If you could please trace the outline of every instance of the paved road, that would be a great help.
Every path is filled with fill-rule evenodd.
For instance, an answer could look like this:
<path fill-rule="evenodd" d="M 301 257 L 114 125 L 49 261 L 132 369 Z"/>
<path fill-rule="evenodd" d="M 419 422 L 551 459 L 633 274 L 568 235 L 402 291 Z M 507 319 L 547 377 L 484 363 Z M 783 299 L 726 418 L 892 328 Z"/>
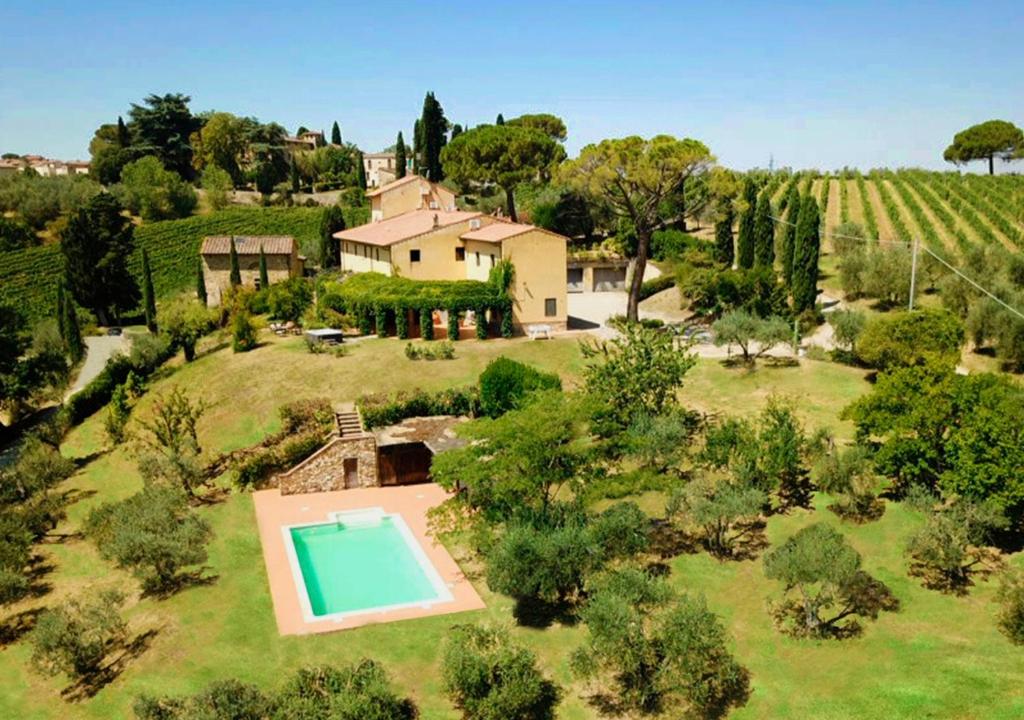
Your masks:
<path fill-rule="evenodd" d="M 129 345 L 128 339 L 123 336 L 105 336 L 88 336 L 84 338 L 87 349 L 86 358 L 74 383 L 68 392 L 65 399 L 81 390 L 101 372 L 110 358 L 117 353 L 127 352 Z"/>

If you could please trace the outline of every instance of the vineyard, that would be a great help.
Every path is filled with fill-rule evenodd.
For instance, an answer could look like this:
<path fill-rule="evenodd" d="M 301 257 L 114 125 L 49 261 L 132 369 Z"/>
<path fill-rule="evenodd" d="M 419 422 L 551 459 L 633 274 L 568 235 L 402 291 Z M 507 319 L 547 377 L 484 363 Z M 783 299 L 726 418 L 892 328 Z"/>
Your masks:
<path fill-rule="evenodd" d="M 773 176 L 764 187 L 773 199 L 777 212 L 782 210 L 789 187 L 795 182 L 801 193 L 809 192 L 818 200 L 826 233 L 843 223 L 850 222 L 862 225 L 868 237 L 886 242 L 917 240 L 954 262 L 972 247 L 980 245 L 999 245 L 1013 252 L 1024 252 L 1024 176 L 996 176 L 966 175 L 918 170 L 874 170 L 867 174 L 846 170 L 832 175 L 803 172 L 788 176 Z"/>
<path fill-rule="evenodd" d="M 321 213 L 320 208 L 235 208 L 208 215 L 141 225 L 135 229 L 136 250 L 130 261 L 131 272 L 141 276 L 141 252 L 144 247 L 149 253 L 155 290 L 158 296 L 165 296 L 195 286 L 197 254 L 203 237 L 210 235 L 241 234 L 281 234 L 294 236 L 302 249 L 315 247 Z M 62 271 L 62 258 L 58 244 L 51 244 L 13 252 L 0 253 L 0 300 L 18 307 L 30 320 L 38 320 L 51 315 L 57 279 Z"/>

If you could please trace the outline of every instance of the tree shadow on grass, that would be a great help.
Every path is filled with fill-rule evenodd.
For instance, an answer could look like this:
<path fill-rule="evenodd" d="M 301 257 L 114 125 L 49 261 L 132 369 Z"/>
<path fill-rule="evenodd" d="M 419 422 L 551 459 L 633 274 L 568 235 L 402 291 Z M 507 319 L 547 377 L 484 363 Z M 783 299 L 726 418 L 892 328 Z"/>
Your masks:
<path fill-rule="evenodd" d="M 113 659 L 94 673 L 82 678 L 61 691 L 61 696 L 65 701 L 73 703 L 82 701 L 93 697 L 104 687 L 112 682 L 127 668 L 128 664 L 142 655 L 152 644 L 159 631 L 154 628 L 138 635 L 120 648 Z"/>
<path fill-rule="evenodd" d="M 33 630 L 40 615 L 44 612 L 44 608 L 38 607 L 18 612 L 0 622 L 0 650 L 16 642 Z"/>
<path fill-rule="evenodd" d="M 144 587 L 141 597 L 162 600 L 169 598 L 176 594 L 189 588 L 209 586 L 215 584 L 219 578 L 218 574 L 205 574 L 210 568 L 204 567 L 191 572 L 179 573 L 167 586 L 155 587 Z"/>
<path fill-rule="evenodd" d="M 648 551 L 661 559 L 667 559 L 685 554 L 696 554 L 702 549 L 699 539 L 676 527 L 666 520 L 661 519 L 653 521 L 649 535 L 649 542 Z"/>
<path fill-rule="evenodd" d="M 556 622 L 565 626 L 574 626 L 579 621 L 575 614 L 575 606 L 567 601 L 549 602 L 533 598 L 517 598 L 512 613 L 518 625 L 532 628 L 541 629 L 549 627 Z"/>
<path fill-rule="evenodd" d="M 77 469 L 81 470 L 93 462 L 106 455 L 110 450 L 106 448 L 94 451 L 86 455 L 73 457 L 72 460 Z"/>

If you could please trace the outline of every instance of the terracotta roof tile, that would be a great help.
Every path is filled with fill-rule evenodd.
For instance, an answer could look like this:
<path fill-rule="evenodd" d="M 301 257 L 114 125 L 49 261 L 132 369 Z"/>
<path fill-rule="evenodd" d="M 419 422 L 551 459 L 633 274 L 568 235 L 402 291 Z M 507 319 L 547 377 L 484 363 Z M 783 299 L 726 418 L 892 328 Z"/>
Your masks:
<path fill-rule="evenodd" d="M 293 236 L 269 236 L 209 236 L 204 238 L 201 250 L 201 255 L 225 255 L 230 254 L 230 240 L 234 237 L 236 252 L 240 255 L 258 255 L 262 246 L 265 255 L 291 255 L 296 249 L 296 244 Z"/>
<path fill-rule="evenodd" d="M 367 197 L 373 197 L 379 195 L 384 192 L 408 183 L 425 179 L 418 175 L 414 174 L 409 174 L 404 177 L 382 186 L 373 191 L 368 192 L 366 193 Z"/>
<path fill-rule="evenodd" d="M 382 221 L 370 223 L 335 233 L 334 238 L 378 246 L 387 246 L 432 231 L 435 227 L 434 219 L 437 218 L 437 227 L 444 227 L 464 222 L 482 216 L 476 212 L 418 209 Z"/>

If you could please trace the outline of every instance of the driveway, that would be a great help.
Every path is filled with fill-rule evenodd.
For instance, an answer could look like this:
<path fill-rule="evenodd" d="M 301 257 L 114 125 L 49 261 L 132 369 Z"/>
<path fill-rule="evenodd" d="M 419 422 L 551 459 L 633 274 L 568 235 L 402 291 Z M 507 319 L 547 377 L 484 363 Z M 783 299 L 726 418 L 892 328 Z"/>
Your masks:
<path fill-rule="evenodd" d="M 110 358 L 119 353 L 127 352 L 130 344 L 125 336 L 88 336 L 84 338 L 87 350 L 86 356 L 78 375 L 74 383 L 66 395 L 65 400 L 81 390 L 99 375 Z"/>

